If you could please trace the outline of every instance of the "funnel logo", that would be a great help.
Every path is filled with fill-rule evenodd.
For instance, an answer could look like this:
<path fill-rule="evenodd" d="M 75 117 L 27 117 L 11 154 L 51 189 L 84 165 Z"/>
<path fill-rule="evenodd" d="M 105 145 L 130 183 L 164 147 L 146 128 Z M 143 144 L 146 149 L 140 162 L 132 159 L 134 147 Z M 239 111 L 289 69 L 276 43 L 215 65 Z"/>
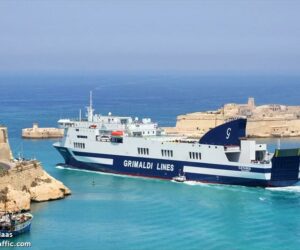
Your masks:
<path fill-rule="evenodd" d="M 231 128 L 228 128 L 226 132 L 226 139 L 228 140 L 230 138 L 231 132 Z"/>

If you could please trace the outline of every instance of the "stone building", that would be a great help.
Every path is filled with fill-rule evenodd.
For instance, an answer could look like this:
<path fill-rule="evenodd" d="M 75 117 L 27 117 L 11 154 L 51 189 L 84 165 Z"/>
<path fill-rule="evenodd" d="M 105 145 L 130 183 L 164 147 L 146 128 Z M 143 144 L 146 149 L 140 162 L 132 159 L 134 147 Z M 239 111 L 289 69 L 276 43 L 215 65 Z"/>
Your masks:
<path fill-rule="evenodd" d="M 165 131 L 169 134 L 183 135 L 191 137 L 200 137 L 208 131 L 218 125 L 222 124 L 227 121 L 239 117 L 244 117 L 248 119 L 247 128 L 247 136 L 252 137 L 281 137 L 300 136 L 300 106 L 289 106 L 277 104 L 273 104 L 256 106 L 254 98 L 250 97 L 247 104 L 240 104 L 232 103 L 226 104 L 216 111 L 196 112 L 178 116 L 177 118 L 176 127 L 165 128 Z"/>

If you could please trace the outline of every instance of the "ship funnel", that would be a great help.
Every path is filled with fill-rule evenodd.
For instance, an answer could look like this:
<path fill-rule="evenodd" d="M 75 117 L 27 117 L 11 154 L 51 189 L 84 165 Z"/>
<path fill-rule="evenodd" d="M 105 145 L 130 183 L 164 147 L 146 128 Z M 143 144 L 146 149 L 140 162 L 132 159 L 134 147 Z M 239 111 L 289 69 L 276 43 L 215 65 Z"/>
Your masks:
<path fill-rule="evenodd" d="M 240 145 L 240 138 L 242 138 L 246 136 L 246 126 L 247 120 L 242 118 L 241 118 L 226 123 L 218 126 L 208 132 L 201 138 L 199 142 L 200 144 L 219 145 L 225 146 L 226 145 Z"/>

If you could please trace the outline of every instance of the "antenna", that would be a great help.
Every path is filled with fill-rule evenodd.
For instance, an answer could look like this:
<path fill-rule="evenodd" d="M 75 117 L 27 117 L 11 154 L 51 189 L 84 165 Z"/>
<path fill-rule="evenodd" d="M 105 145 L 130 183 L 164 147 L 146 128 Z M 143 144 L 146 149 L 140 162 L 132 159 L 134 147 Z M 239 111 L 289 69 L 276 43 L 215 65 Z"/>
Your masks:
<path fill-rule="evenodd" d="M 94 110 L 93 108 L 93 104 L 92 97 L 93 99 L 92 91 L 90 91 L 90 103 L 88 107 L 87 108 L 87 114 L 88 120 L 89 122 L 93 122 L 93 118 L 94 114 L 93 115 Z"/>
<path fill-rule="evenodd" d="M 93 103 L 92 104 L 93 99 L 92 101 L 93 97 L 93 94 L 91 90 L 90 92 L 90 109 L 92 109 Z"/>

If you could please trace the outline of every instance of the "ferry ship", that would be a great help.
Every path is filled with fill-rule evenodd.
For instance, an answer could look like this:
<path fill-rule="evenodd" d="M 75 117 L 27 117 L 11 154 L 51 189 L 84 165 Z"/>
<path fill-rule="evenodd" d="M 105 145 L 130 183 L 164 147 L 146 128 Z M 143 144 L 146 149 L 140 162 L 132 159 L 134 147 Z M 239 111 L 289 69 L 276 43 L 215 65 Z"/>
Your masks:
<path fill-rule="evenodd" d="M 91 94 L 90 104 L 87 108 L 87 114 L 85 119 L 69 119 L 62 119 L 57 122 L 64 130 L 64 138 L 53 145 L 64 158 L 63 166 L 71 168 L 90 170 L 116 174 L 172 180 L 184 176 L 184 181 L 194 181 L 223 184 L 235 185 L 269 187 L 279 187 L 295 185 L 299 180 L 300 174 L 300 149 L 276 149 L 274 153 L 267 152 L 267 144 L 260 144 L 246 138 L 246 118 L 240 118 L 231 120 L 209 131 L 199 140 L 193 140 L 182 137 L 167 136 L 159 126 L 148 118 L 140 120 L 136 118 L 117 116 L 111 114 L 105 115 L 94 114 Z"/>

